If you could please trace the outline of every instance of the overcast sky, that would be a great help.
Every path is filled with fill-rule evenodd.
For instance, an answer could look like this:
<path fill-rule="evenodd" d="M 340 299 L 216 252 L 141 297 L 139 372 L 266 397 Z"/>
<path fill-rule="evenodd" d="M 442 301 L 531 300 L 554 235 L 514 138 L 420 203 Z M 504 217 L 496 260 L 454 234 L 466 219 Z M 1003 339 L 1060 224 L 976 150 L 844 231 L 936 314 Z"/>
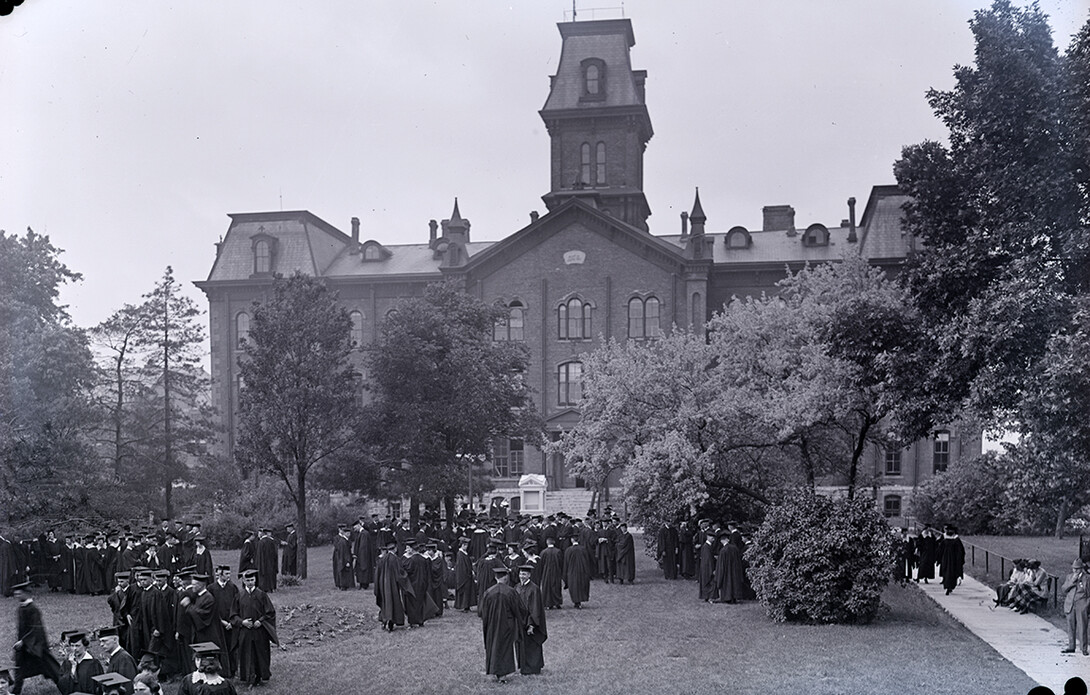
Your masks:
<path fill-rule="evenodd" d="M 455 195 L 477 241 L 501 239 L 527 224 L 549 186 L 549 140 L 539 116 L 562 46 L 556 23 L 570 18 L 571 0 L 398 2 L 231 0 L 28 0 L 0 22 L 0 228 L 19 234 L 29 225 L 66 251 L 62 259 L 85 279 L 62 294 L 77 324 L 91 326 L 150 289 L 169 263 L 185 282 L 207 278 L 217 239 L 226 232 L 231 212 L 306 209 L 346 232 L 352 215 L 362 219 L 362 236 L 388 244 L 425 242 L 429 219 L 449 217 Z M 647 103 L 655 132 L 645 155 L 645 183 L 654 234 L 676 233 L 699 185 L 710 232 L 740 224 L 759 229 L 762 205 L 792 204 L 799 224 L 840 222 L 850 195 L 864 202 L 873 185 L 893 183 L 892 166 L 902 146 L 945 135 L 924 99 L 927 88 L 950 88 L 953 65 L 972 63 L 973 45 L 967 21 L 985 2 L 973 0 L 708 0 L 678 1 L 628 0 L 622 4 L 634 27 L 633 68 L 648 70 Z M 1057 45 L 1062 51 L 1087 17 L 1089 0 L 1045 0 Z M 591 2 L 580 2 L 579 19 L 592 19 Z M 203 308 L 203 294 L 189 286 Z"/>

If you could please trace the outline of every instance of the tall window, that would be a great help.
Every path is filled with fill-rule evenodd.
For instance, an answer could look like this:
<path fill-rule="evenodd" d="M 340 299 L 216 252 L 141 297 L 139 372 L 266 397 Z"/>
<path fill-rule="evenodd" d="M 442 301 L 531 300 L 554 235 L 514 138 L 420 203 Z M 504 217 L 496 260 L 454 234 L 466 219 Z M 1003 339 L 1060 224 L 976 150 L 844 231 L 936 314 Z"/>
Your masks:
<path fill-rule="evenodd" d="M 580 362 L 567 362 L 558 366 L 558 405 L 577 405 L 582 397 L 582 366 Z"/>
<path fill-rule="evenodd" d="M 950 435 L 949 431 L 940 431 L 936 433 L 934 441 L 933 472 L 937 473 L 946 471 L 949 463 L 950 445 Z"/>
<path fill-rule="evenodd" d="M 578 298 L 573 298 L 558 306 L 558 338 L 564 340 L 574 340 L 589 339 L 591 335 L 591 320 L 592 306 Z"/>
<path fill-rule="evenodd" d="M 587 185 L 591 184 L 591 149 L 589 143 L 583 143 L 581 146 L 581 157 L 580 182 Z"/>
<path fill-rule="evenodd" d="M 600 69 L 598 65 L 594 64 L 589 64 L 586 69 L 586 93 L 590 95 L 597 95 L 600 91 Z"/>
<path fill-rule="evenodd" d="M 902 450 L 898 448 L 888 447 L 885 450 L 885 475 L 890 476 L 900 476 L 902 473 L 901 461 L 902 455 Z"/>
<path fill-rule="evenodd" d="M 254 273 L 267 273 L 271 272 L 271 251 L 268 239 L 259 239 L 254 246 Z"/>
<path fill-rule="evenodd" d="M 245 349 L 248 340 L 250 328 L 250 316 L 245 312 L 240 312 L 236 317 L 236 342 L 238 349 Z"/>
<path fill-rule="evenodd" d="M 356 348 L 360 347 L 363 342 L 363 314 L 359 311 L 352 311 L 350 314 L 351 325 L 350 340 L 351 347 Z"/>
<path fill-rule="evenodd" d="M 595 185 L 603 187 L 606 183 L 606 147 L 604 142 L 598 142 L 596 148 L 596 156 L 595 160 L 596 170 L 596 174 Z"/>
<path fill-rule="evenodd" d="M 524 333 L 525 309 L 520 301 L 514 300 L 507 308 L 507 314 L 495 323 L 493 331 L 493 341 L 524 341 Z"/>
<path fill-rule="evenodd" d="M 502 438 L 493 442 L 493 476 L 501 478 L 511 478 L 521 476 L 523 471 L 523 461 L 524 447 L 523 440 Z"/>
<path fill-rule="evenodd" d="M 629 300 L 628 313 L 629 321 L 628 332 L 629 338 L 638 339 L 659 337 L 660 333 L 659 317 L 660 305 L 658 298 L 652 297 L 645 300 L 637 297 Z"/>
<path fill-rule="evenodd" d="M 888 495 L 884 497 L 884 515 L 886 518 L 897 517 L 901 516 L 902 508 L 902 498 L 898 495 Z"/>

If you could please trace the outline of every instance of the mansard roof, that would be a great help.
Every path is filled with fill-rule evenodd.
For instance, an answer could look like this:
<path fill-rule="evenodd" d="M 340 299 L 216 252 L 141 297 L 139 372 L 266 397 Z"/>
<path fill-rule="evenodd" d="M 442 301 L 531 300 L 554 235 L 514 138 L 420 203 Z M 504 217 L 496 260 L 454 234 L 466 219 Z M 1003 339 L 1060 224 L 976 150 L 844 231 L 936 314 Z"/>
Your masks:
<path fill-rule="evenodd" d="M 626 19 L 559 23 L 558 27 L 563 38 L 560 60 L 542 113 L 572 109 L 643 105 L 644 99 L 636 84 L 637 73 L 632 70 L 629 48 L 635 44 L 631 21 Z M 605 82 L 606 88 L 603 100 L 590 102 L 582 99 L 584 93 L 583 62 L 588 59 L 600 59 L 606 66 Z"/>
<path fill-rule="evenodd" d="M 209 282 L 248 279 L 253 272 L 253 256 L 252 237 L 263 233 L 274 237 L 278 242 L 272 271 L 286 276 L 298 271 L 312 275 L 320 275 L 324 269 L 351 240 L 347 235 L 308 211 L 288 211 L 229 214 L 231 222 L 208 277 Z"/>

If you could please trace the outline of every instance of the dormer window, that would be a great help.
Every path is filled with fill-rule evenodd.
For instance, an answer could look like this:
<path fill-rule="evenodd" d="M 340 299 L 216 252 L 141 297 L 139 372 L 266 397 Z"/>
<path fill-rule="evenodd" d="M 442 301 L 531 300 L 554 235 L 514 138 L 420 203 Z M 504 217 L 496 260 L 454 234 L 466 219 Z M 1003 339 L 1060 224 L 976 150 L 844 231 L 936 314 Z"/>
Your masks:
<path fill-rule="evenodd" d="M 273 271 L 275 260 L 277 241 L 275 237 L 265 233 L 262 227 L 262 231 L 252 237 L 253 267 L 253 275 L 270 275 Z"/>
<path fill-rule="evenodd" d="M 596 58 L 589 58 L 584 60 L 581 64 L 583 76 L 583 91 L 582 100 L 591 101 L 605 99 L 605 89 L 606 67 L 603 60 Z"/>
<path fill-rule="evenodd" d="M 363 254 L 364 260 L 379 260 L 381 256 L 380 250 L 376 246 L 372 245 L 365 248 Z"/>
<path fill-rule="evenodd" d="M 747 229 L 742 226 L 737 226 L 730 229 L 727 233 L 724 240 L 727 248 L 732 249 L 742 249 L 749 248 L 752 243 L 752 239 Z"/>
<path fill-rule="evenodd" d="M 372 262 L 386 260 L 392 253 L 375 240 L 369 240 L 363 243 L 360 253 L 362 261 L 367 262 Z"/>
<path fill-rule="evenodd" d="M 803 235 L 802 241 L 804 246 L 810 247 L 821 246 L 829 246 L 829 231 L 825 226 L 819 223 L 816 223 L 809 226 Z"/>

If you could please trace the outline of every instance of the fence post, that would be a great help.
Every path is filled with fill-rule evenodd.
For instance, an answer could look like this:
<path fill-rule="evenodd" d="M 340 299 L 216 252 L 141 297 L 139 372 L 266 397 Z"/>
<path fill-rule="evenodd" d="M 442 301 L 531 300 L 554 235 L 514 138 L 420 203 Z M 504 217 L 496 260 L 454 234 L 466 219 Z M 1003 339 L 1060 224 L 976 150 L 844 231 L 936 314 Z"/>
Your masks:
<path fill-rule="evenodd" d="M 1000 579 L 1002 581 L 1006 575 L 1005 570 L 1005 556 L 1001 556 Z"/>
<path fill-rule="evenodd" d="M 989 551 L 985 548 L 985 571 L 986 575 L 990 570 L 989 568 L 990 560 L 990 555 Z"/>
<path fill-rule="evenodd" d="M 971 563 L 975 568 L 975 554 L 976 546 L 974 545 L 970 545 L 971 553 Z"/>

